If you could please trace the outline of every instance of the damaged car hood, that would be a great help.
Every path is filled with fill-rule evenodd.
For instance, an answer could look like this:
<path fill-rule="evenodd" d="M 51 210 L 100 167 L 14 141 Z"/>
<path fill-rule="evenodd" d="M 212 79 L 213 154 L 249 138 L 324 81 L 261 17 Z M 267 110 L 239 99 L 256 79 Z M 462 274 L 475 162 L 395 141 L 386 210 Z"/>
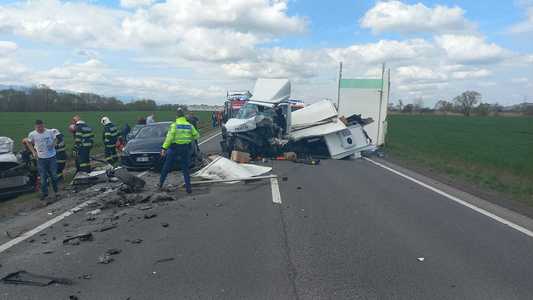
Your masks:
<path fill-rule="evenodd" d="M 246 119 L 235 119 L 237 118 L 230 119 L 226 122 L 225 127 L 227 131 L 227 132 L 231 133 L 246 132 L 254 130 L 256 127 L 257 122 L 256 121 L 256 116 Z"/>

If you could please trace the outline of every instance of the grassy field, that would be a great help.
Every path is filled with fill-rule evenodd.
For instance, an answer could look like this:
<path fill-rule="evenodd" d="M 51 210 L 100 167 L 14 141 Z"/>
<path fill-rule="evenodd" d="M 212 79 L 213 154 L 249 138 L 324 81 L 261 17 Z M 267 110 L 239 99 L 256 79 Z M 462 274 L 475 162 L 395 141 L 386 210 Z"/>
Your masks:
<path fill-rule="evenodd" d="M 476 117 L 444 116 L 404 115 L 390 115 L 389 121 L 386 150 L 394 157 L 407 162 L 430 168 L 486 189 L 509 195 L 513 198 L 533 206 L 533 117 Z"/>
<path fill-rule="evenodd" d="M 65 135 L 66 139 L 67 148 L 71 149 L 73 142 L 72 136 L 67 130 L 70 120 L 75 113 L 73 112 L 0 112 L 0 136 L 7 136 L 11 138 L 15 141 L 16 149 L 20 149 L 20 143 L 21 139 L 27 136 L 29 132 L 33 130 L 33 125 L 36 119 L 42 119 L 45 123 L 47 128 L 57 128 Z M 146 117 L 150 112 L 126 111 L 120 111 L 118 112 L 84 112 L 80 113 L 81 118 L 89 124 L 95 132 L 95 147 L 94 152 L 97 153 L 103 149 L 102 132 L 102 127 L 100 123 L 100 118 L 104 115 L 108 116 L 120 129 L 127 123 L 132 127 L 140 116 Z M 203 128 L 208 129 L 211 125 L 210 120 L 211 112 L 195 112 L 195 114 L 200 120 L 199 128 L 202 134 Z M 171 111 L 159 111 L 155 113 L 156 121 L 171 121 L 175 120 L 175 113 Z"/>

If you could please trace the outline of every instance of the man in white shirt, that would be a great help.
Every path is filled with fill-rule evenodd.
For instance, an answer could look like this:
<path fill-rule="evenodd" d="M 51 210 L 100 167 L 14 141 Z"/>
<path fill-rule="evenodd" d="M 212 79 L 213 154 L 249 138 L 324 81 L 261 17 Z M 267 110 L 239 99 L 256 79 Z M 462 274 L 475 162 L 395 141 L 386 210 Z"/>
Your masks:
<path fill-rule="evenodd" d="M 55 144 L 55 136 L 52 130 L 46 129 L 42 120 L 37 120 L 35 123 L 35 130 L 28 135 L 28 139 L 32 146 L 32 151 L 37 158 L 37 165 L 40 178 L 41 192 L 41 200 L 46 201 L 48 194 L 48 179 L 50 178 L 55 195 L 56 201 L 59 196 L 58 191 L 57 166 Z"/>

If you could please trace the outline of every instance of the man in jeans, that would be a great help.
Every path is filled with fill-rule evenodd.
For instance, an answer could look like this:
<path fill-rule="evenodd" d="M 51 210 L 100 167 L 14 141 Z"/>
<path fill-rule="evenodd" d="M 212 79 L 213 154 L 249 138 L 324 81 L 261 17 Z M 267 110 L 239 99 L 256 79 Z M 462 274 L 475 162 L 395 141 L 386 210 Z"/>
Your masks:
<path fill-rule="evenodd" d="M 58 187 L 56 154 L 55 145 L 55 136 L 52 130 L 46 129 L 42 120 L 37 120 L 35 123 L 35 130 L 28 135 L 28 139 L 32 145 L 31 150 L 37 158 L 37 166 L 40 178 L 41 192 L 41 200 L 46 201 L 48 194 L 48 179 L 50 178 L 55 195 L 56 200 L 59 198 Z M 51 202 L 45 202 L 48 204 Z"/>

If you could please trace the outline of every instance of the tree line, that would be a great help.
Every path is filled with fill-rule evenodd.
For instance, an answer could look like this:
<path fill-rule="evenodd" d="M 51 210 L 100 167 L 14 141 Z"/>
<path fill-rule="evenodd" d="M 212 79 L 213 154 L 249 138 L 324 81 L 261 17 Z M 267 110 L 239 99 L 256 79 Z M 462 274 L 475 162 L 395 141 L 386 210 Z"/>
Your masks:
<path fill-rule="evenodd" d="M 8 89 L 0 91 L 0 111 L 5 112 L 40 112 L 55 111 L 59 112 L 64 111 L 146 111 L 169 110 L 175 110 L 179 105 L 158 105 L 154 100 L 148 99 L 142 99 L 126 103 L 114 97 L 106 97 L 91 93 L 84 93 L 62 92 L 56 91 L 45 86 L 38 86 L 22 90 L 16 89 Z"/>
<path fill-rule="evenodd" d="M 422 99 L 415 99 L 412 103 L 404 105 L 403 100 L 400 99 L 396 105 L 389 103 L 389 111 L 397 111 L 407 113 L 411 113 L 415 112 L 426 113 L 440 112 L 445 113 L 460 113 L 466 116 L 474 114 L 483 116 L 487 116 L 492 114 L 496 115 L 504 111 L 518 113 L 525 115 L 533 115 L 533 104 L 529 103 L 524 103 L 507 108 L 497 103 L 494 104 L 481 102 L 482 96 L 479 92 L 473 91 L 466 91 L 455 97 L 452 101 L 443 100 L 438 100 L 433 108 L 425 107 Z"/>

